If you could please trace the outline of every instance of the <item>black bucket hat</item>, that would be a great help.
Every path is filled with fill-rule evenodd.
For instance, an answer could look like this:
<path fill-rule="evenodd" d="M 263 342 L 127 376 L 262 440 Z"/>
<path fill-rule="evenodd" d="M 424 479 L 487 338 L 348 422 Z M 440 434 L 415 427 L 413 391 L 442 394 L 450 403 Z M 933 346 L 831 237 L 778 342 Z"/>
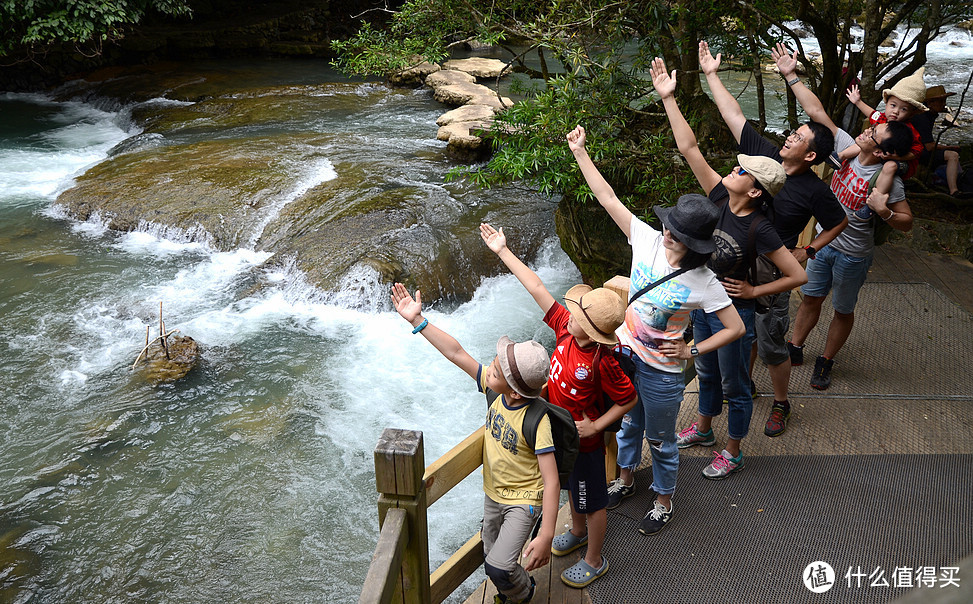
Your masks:
<path fill-rule="evenodd" d="M 712 236 L 719 218 L 719 213 L 714 203 L 708 198 L 699 194 L 686 194 L 679 198 L 675 207 L 654 206 L 654 211 L 667 229 L 682 243 L 692 250 L 699 253 L 712 253 L 717 248 Z"/>

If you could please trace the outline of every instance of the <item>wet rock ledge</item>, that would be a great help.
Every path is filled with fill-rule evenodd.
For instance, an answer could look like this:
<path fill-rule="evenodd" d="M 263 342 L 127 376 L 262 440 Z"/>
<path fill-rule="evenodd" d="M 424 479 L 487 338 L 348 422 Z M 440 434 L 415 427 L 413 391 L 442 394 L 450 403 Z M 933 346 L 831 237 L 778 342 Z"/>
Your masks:
<path fill-rule="evenodd" d="M 436 139 L 447 142 L 447 153 L 456 160 L 468 162 L 480 160 L 490 152 L 490 140 L 485 134 L 491 127 L 495 114 L 512 105 L 513 101 L 506 97 L 500 97 L 497 92 L 479 81 L 496 80 L 504 75 L 506 64 L 501 60 L 484 58 L 467 58 L 447 61 L 442 65 L 425 62 L 394 75 L 390 80 L 394 86 L 410 87 L 427 86 L 434 90 L 434 98 L 441 103 L 455 108 L 443 114 L 436 122 L 439 127 Z"/>

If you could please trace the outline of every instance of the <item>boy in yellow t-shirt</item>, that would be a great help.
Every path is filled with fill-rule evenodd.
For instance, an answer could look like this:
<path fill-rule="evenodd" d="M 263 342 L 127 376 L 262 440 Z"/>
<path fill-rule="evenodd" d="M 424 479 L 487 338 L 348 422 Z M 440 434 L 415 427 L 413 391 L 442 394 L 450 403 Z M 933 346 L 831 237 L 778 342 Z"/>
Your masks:
<path fill-rule="evenodd" d="M 452 336 L 431 324 L 421 315 L 421 294 L 417 290 L 414 299 L 400 282 L 393 285 L 391 296 L 397 312 L 414 327 L 413 333 L 419 333 L 449 360 L 477 381 L 479 390 L 487 395 L 488 410 L 483 447 L 484 514 L 481 534 L 485 556 L 484 569 L 499 592 L 495 599 L 496 604 L 528 603 L 534 594 L 534 581 L 526 572 L 546 565 L 550 559 L 560 488 L 550 421 L 545 414 L 538 426 L 533 450 L 529 449 L 524 437 L 523 422 L 529 405 L 540 393 L 549 373 L 549 358 L 543 346 L 533 341 L 515 343 L 504 335 L 497 343 L 497 355 L 487 367 L 474 360 Z M 543 516 L 539 533 L 524 550 L 525 566 L 520 566 L 520 553 L 544 506 L 554 512 Z"/>

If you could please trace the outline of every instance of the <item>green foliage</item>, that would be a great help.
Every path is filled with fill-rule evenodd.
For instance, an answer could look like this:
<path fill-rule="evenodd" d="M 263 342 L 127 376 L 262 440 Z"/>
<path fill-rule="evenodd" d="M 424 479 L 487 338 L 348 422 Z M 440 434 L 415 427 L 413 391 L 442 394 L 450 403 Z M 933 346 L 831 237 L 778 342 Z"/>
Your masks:
<path fill-rule="evenodd" d="M 633 107 L 631 96 L 643 92 L 634 79 L 627 85 L 605 86 L 572 74 L 551 79 L 545 89 L 498 115 L 492 130 L 495 152 L 485 166 L 455 168 L 447 177 L 451 179 L 465 178 L 480 186 L 487 187 L 510 182 L 525 182 L 547 196 L 564 193 L 581 202 L 593 201 L 594 197 L 584 180 L 567 146 L 565 135 L 578 124 L 585 126 L 589 155 L 615 189 L 617 197 L 639 214 L 657 203 L 672 203 L 681 194 L 698 188 L 692 174 L 673 160 L 672 140 L 667 128 L 660 134 L 653 133 L 647 123 L 666 120 L 661 115 L 649 118 Z"/>
<path fill-rule="evenodd" d="M 6 55 L 19 48 L 39 49 L 53 43 L 65 42 L 97 49 L 102 42 L 118 37 L 126 26 L 137 23 L 150 11 L 173 16 L 185 16 L 190 14 L 189 0 L 0 0 L 0 56 Z"/>
<path fill-rule="evenodd" d="M 753 48 L 768 50 L 777 40 L 796 45 L 799 36 L 786 25 L 796 18 L 804 22 L 818 38 L 826 64 L 821 69 L 807 60 L 808 83 L 831 111 L 843 99 L 842 60 L 850 53 L 852 19 L 864 12 L 868 20 L 893 13 L 898 22 L 920 22 L 927 16 L 939 16 L 922 22 L 929 32 L 972 10 L 968 0 L 811 0 L 795 5 L 763 0 L 716 0 L 706 3 L 675 0 L 552 0 L 542 3 L 519 0 L 409 0 L 381 26 L 364 23 L 356 36 L 333 44 L 340 56 L 335 64 L 346 72 L 364 75 L 387 75 L 424 60 L 442 61 L 456 44 L 470 40 L 498 44 L 508 51 L 510 66 L 535 78 L 521 91 L 527 98 L 498 116 L 491 133 L 495 153 L 485 166 L 452 170 L 450 178 L 465 178 L 483 187 L 520 180 L 547 194 L 565 193 L 582 201 L 591 197 L 564 142 L 564 135 L 578 123 L 587 129 L 589 153 L 624 202 L 638 211 L 655 202 L 671 202 L 682 193 L 698 188 L 688 170 L 675 160 L 667 121 L 652 101 L 648 64 L 655 55 L 664 57 L 669 68 L 681 71 L 677 95 L 690 120 L 704 139 L 712 139 L 723 122 L 703 105 L 713 106 L 700 91 L 696 48 L 699 39 L 707 39 L 713 49 L 722 50 L 727 65 L 734 56 L 737 68 L 752 69 L 762 58 Z M 862 81 L 868 80 L 878 61 L 872 60 Z M 722 151 L 710 140 L 706 140 L 706 152 Z M 914 61 L 924 60 L 924 54 L 913 52 Z"/>

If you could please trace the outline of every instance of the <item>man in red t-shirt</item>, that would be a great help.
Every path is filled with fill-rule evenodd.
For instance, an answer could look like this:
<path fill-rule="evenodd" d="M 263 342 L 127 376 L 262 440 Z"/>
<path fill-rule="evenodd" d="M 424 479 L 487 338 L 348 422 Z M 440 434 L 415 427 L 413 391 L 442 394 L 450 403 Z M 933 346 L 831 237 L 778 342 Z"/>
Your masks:
<path fill-rule="evenodd" d="M 562 572 L 561 578 L 568 586 L 583 588 L 607 572 L 608 563 L 602 553 L 607 527 L 607 480 L 605 466 L 604 430 L 635 406 L 638 394 L 629 379 L 621 370 L 609 349 L 617 343 L 615 331 L 624 321 L 625 304 L 620 296 L 604 288 L 594 289 L 582 284 L 572 287 L 565 295 L 566 306 L 557 302 L 537 275 L 508 250 L 502 229 L 498 231 L 489 225 L 481 224 L 480 230 L 483 240 L 525 287 L 545 314 L 544 321 L 554 330 L 557 337 L 547 387 L 549 401 L 572 412 L 581 440 L 578 458 L 568 483 L 572 512 L 572 529 L 553 538 L 552 554 L 565 555 L 587 544 L 587 551 L 579 562 Z M 615 403 L 605 411 L 603 393 Z"/>

